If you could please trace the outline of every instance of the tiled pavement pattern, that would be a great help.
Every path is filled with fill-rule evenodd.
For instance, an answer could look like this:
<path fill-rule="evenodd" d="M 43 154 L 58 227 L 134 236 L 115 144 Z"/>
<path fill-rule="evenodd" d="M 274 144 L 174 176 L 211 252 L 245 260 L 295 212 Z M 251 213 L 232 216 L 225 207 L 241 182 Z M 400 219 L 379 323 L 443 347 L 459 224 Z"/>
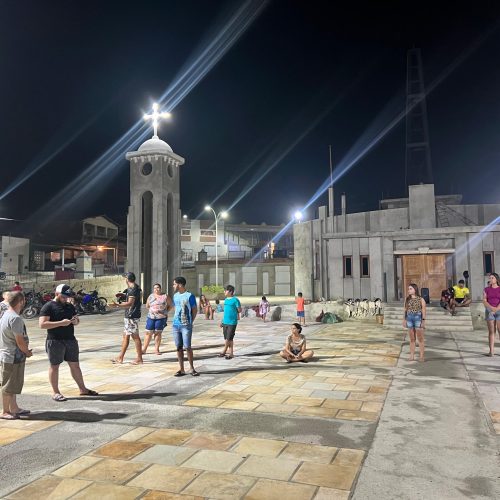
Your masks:
<path fill-rule="evenodd" d="M 331 438 L 319 445 L 298 434 L 288 441 L 274 438 L 244 436 L 245 429 L 233 435 L 208 433 L 200 427 L 188 430 L 170 429 L 166 420 L 164 429 L 140 426 L 93 452 L 88 450 L 67 465 L 46 474 L 6 498 L 81 498 L 85 497 L 170 499 L 209 498 L 275 498 L 280 497 L 326 499 L 346 499 L 359 471 L 365 453 L 369 445 L 345 447 L 337 442 L 336 427 L 332 426 Z M 233 412 L 242 419 L 267 414 L 291 422 L 309 418 L 309 425 L 334 422 L 370 427 L 376 424 L 399 356 L 402 332 L 392 332 L 372 323 L 351 322 L 334 325 L 309 326 L 304 331 L 308 340 L 308 347 L 315 350 L 315 360 L 307 364 L 286 365 L 276 353 L 282 348 L 289 327 L 287 323 L 262 323 L 255 319 L 244 319 L 238 327 L 235 358 L 229 361 L 216 357 L 222 346 L 221 332 L 215 323 L 201 319 L 197 321 L 193 338 L 196 366 L 201 375 L 198 381 L 213 380 L 213 384 L 178 401 L 185 409 L 225 414 Z M 121 338 L 122 315 L 112 314 L 106 316 L 84 317 L 77 333 L 81 349 L 81 363 L 87 385 L 103 394 L 125 394 L 178 381 L 172 377 L 177 368 L 170 332 L 165 331 L 162 356 L 146 355 L 144 366 L 134 366 L 129 363 L 134 357 L 131 345 L 124 365 L 116 366 L 109 361 L 117 355 Z M 25 392 L 48 398 L 46 406 L 62 408 L 49 399 L 46 356 L 43 350 L 44 336 L 31 322 L 27 324 L 35 356 L 28 361 Z M 39 431 L 50 433 L 50 426 L 58 426 L 58 421 L 36 421 L 36 411 L 31 419 L 0 423 L 0 449 Z M 494 406 L 500 399 L 493 391 L 499 388 L 485 383 L 482 396 L 499 433 L 500 407 Z M 73 382 L 65 366 L 61 371 L 61 388 L 69 397 L 76 394 Z"/>
<path fill-rule="evenodd" d="M 255 499 L 277 498 L 278 491 L 281 498 L 306 499 L 347 499 L 352 485 L 358 473 L 365 453 L 361 450 L 302 444 L 278 440 L 253 438 L 237 435 L 220 435 L 169 429 L 139 427 L 91 453 L 75 460 L 6 497 L 10 499 L 39 498 L 112 498 L 181 499 L 208 498 L 232 500 L 236 498 Z"/>
<path fill-rule="evenodd" d="M 191 406 L 227 408 L 231 409 L 295 415 L 302 415 L 353 420 L 376 421 L 380 413 L 390 381 L 389 377 L 370 375 L 354 374 L 324 369 L 318 370 L 312 362 L 309 370 L 304 369 L 289 371 L 284 370 L 274 371 L 266 374 L 252 372 L 239 374 L 192 399 L 188 400 L 185 404 Z"/>

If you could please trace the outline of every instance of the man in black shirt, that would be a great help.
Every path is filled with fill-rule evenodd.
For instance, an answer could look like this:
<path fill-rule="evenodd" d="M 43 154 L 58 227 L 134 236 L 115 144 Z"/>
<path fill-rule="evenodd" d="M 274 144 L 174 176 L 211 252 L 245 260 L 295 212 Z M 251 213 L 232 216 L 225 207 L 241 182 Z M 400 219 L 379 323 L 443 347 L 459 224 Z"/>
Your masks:
<path fill-rule="evenodd" d="M 79 322 L 74 306 L 68 302 L 68 298 L 72 297 L 73 293 L 69 285 L 62 284 L 57 286 L 54 299 L 43 306 L 40 313 L 39 323 L 40 328 L 47 329 L 46 349 L 49 359 L 49 379 L 53 392 L 52 398 L 56 401 L 67 401 L 61 393 L 58 386 L 59 376 L 59 365 L 64 361 L 68 362 L 71 374 L 80 389 L 80 395 L 91 396 L 98 395 L 95 391 L 89 389 L 85 386 L 79 362 L 79 350 L 78 343 L 74 335 L 74 328 Z"/>
<path fill-rule="evenodd" d="M 124 330 L 120 354 L 113 362 L 119 364 L 123 363 L 124 357 L 129 345 L 130 337 L 134 340 L 137 355 L 135 360 L 131 363 L 136 365 L 143 363 L 142 352 L 142 346 L 139 334 L 139 320 L 141 316 L 141 289 L 136 283 L 135 273 L 129 272 L 125 274 L 127 286 L 126 295 L 126 301 L 121 303 L 112 302 L 109 306 L 117 308 L 126 308 L 124 323 Z"/>

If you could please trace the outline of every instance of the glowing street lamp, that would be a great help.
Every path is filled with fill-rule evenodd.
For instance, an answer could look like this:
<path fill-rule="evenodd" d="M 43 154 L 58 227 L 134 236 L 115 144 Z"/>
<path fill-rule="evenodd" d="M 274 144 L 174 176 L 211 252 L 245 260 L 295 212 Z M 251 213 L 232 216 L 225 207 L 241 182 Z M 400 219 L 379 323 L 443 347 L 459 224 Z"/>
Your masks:
<path fill-rule="evenodd" d="M 216 240 L 215 249 L 215 264 L 216 268 L 215 277 L 215 285 L 218 286 L 218 223 L 219 219 L 224 219 L 228 217 L 228 211 L 222 211 L 217 214 L 215 210 L 209 205 L 205 205 L 205 211 L 210 211 L 213 213 L 215 220 L 215 236 Z"/>
<path fill-rule="evenodd" d="M 300 222 L 303 218 L 303 213 L 300 211 L 296 211 L 294 214 L 294 219 L 298 222 Z"/>

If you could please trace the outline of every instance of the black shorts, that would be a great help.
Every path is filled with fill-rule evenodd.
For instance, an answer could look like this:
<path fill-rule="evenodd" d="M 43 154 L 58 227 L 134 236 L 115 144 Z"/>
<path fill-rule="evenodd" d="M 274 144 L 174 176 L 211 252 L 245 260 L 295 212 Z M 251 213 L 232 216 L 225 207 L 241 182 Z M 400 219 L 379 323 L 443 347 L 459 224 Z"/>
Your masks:
<path fill-rule="evenodd" d="M 223 331 L 224 339 L 227 340 L 232 341 L 234 338 L 236 331 L 236 329 L 237 325 L 223 325 Z"/>
<path fill-rule="evenodd" d="M 454 300 L 456 301 L 454 302 L 461 303 L 466 299 L 464 298 L 455 298 Z"/>
<path fill-rule="evenodd" d="M 46 339 L 46 351 L 51 365 L 60 365 L 63 361 L 72 362 L 79 362 L 79 347 L 76 339 L 60 340 L 56 340 Z"/>

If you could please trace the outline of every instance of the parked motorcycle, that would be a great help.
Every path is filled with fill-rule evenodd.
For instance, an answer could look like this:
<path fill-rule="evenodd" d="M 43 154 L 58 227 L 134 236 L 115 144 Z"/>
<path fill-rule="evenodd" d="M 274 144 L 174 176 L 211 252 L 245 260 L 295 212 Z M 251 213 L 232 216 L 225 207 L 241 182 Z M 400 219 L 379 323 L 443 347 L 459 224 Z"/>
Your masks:
<path fill-rule="evenodd" d="M 97 296 L 99 291 L 95 290 L 88 293 L 81 289 L 75 294 L 75 306 L 77 313 L 82 314 L 93 314 L 98 313 L 102 314 L 106 312 L 107 304 L 106 298 Z"/>
<path fill-rule="evenodd" d="M 52 292 L 44 291 L 45 292 L 40 291 L 38 292 L 30 291 L 25 293 L 25 306 L 23 310 L 22 315 L 25 319 L 32 319 L 37 316 L 40 312 L 43 305 L 53 299 L 54 295 Z"/>

